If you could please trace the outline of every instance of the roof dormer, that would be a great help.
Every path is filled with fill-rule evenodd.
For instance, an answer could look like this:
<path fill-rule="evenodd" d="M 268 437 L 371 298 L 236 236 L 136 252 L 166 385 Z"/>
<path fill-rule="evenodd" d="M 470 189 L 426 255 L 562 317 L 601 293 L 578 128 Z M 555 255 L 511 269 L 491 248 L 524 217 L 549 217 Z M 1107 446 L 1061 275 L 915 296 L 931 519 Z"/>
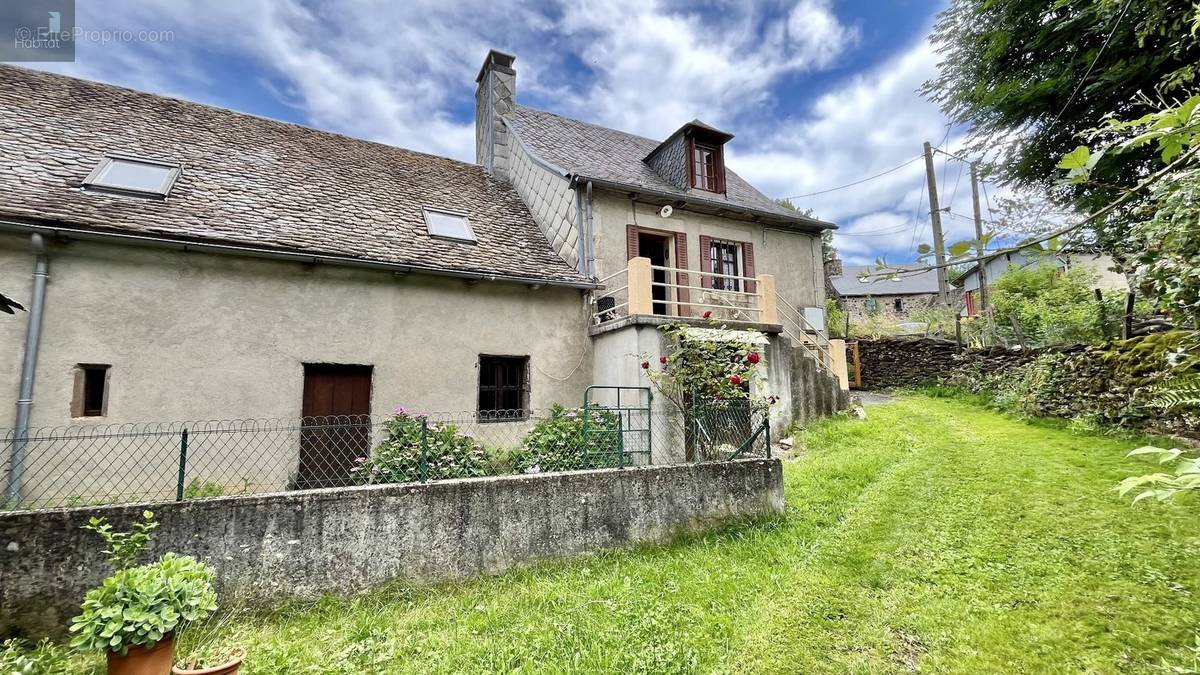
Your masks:
<path fill-rule="evenodd" d="M 681 189 L 694 189 L 717 193 L 725 193 L 725 167 L 723 147 L 734 136 L 710 126 L 698 120 L 693 120 L 683 126 L 655 148 L 644 160 L 660 175 Z"/>

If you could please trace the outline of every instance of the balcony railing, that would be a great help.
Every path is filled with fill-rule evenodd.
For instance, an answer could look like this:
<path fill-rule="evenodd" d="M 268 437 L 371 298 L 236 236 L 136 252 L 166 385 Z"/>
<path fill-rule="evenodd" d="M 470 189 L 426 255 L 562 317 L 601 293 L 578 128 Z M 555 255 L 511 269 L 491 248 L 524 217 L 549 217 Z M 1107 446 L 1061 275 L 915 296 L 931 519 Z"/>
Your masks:
<path fill-rule="evenodd" d="M 606 287 L 592 296 L 592 323 L 600 326 L 631 316 L 659 315 L 663 316 L 698 317 L 709 311 L 711 317 L 719 320 L 779 324 L 774 275 L 767 274 L 750 277 L 735 276 L 663 266 L 652 265 L 649 259 L 639 257 L 630 260 L 627 268 L 598 281 Z"/>
<path fill-rule="evenodd" d="M 591 295 L 591 317 L 593 325 L 604 326 L 631 316 L 653 316 L 702 317 L 706 311 L 716 320 L 781 325 L 784 334 L 810 358 L 814 360 L 822 372 L 836 376 L 840 365 L 824 331 L 807 320 L 803 313 L 777 293 L 774 276 L 767 274 L 750 277 L 723 275 L 695 270 L 653 265 L 649 259 L 638 257 L 630 260 L 628 267 L 598 281 L 606 288 Z"/>

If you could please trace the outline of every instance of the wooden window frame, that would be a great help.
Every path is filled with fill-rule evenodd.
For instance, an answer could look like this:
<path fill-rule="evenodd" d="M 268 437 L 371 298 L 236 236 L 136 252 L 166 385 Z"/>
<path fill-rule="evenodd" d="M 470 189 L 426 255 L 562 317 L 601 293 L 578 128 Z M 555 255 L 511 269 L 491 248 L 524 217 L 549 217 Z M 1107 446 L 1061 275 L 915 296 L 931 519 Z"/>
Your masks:
<path fill-rule="evenodd" d="M 726 193 L 725 176 L 725 170 L 723 158 L 723 146 L 699 141 L 693 136 L 688 136 L 688 183 L 694 189 L 721 194 Z M 712 185 L 708 187 L 698 185 L 696 178 L 696 157 L 697 149 L 704 149 L 709 151 L 713 158 L 713 168 Z"/>
<path fill-rule="evenodd" d="M 720 277 L 712 275 L 728 273 L 718 272 L 713 256 L 715 246 L 728 245 L 736 247 L 736 272 L 733 276 L 749 278 L 755 277 L 754 248 L 752 242 L 700 236 L 701 252 L 701 270 L 711 274 L 702 276 L 702 286 L 719 291 L 755 293 L 757 289 L 754 281 L 743 281 L 739 279 L 723 279 L 722 285 L 732 282 L 734 288 L 718 287 L 717 281 Z"/>
<path fill-rule="evenodd" d="M 477 391 L 477 420 L 482 423 L 514 422 L 528 420 L 530 413 L 530 356 L 524 355 L 480 354 L 478 364 Z M 509 408 L 493 408 L 485 409 L 481 403 L 485 391 L 495 392 L 497 401 L 502 392 L 515 390 L 514 388 L 500 384 L 485 385 L 485 367 L 488 363 L 501 360 L 516 362 L 509 365 L 518 365 L 519 382 L 515 389 L 519 397 L 519 407 L 515 409 Z M 498 415 L 503 412 L 515 412 L 520 414 Z"/>
<path fill-rule="evenodd" d="M 76 418 L 94 418 L 106 416 L 110 390 L 111 364 L 81 363 L 75 366 L 73 393 L 71 404 L 71 417 Z M 99 406 L 89 405 L 94 403 L 93 396 L 94 389 L 96 385 L 101 386 Z M 95 381 L 98 376 L 99 382 Z"/>

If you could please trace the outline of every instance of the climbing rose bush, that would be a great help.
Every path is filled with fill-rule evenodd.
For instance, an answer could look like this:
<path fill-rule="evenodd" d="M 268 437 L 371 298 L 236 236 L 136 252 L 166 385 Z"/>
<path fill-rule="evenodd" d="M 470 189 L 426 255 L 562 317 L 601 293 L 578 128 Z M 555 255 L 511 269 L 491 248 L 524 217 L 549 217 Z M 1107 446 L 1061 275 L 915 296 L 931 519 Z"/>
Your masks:
<path fill-rule="evenodd" d="M 356 458 L 357 466 L 350 471 L 357 484 L 373 484 L 413 482 L 421 480 L 422 422 L 428 418 L 425 414 L 413 415 L 400 406 L 392 418 L 384 424 L 389 436 L 365 457 Z M 434 422 L 428 422 L 427 437 L 427 476 L 430 480 L 453 478 L 479 477 L 494 474 L 495 471 L 483 446 L 453 424 Z"/>
<path fill-rule="evenodd" d="M 763 334 L 750 331 L 745 340 L 720 340 L 706 339 L 689 330 L 689 324 L 673 323 L 662 326 L 660 330 L 674 349 L 668 354 L 652 357 L 643 355 L 641 366 L 652 386 L 686 414 L 694 395 L 702 400 L 746 400 L 756 406 L 766 406 L 774 403 L 774 397 L 762 397 L 754 393 L 760 381 L 759 366 L 765 366 L 765 358 L 755 337 Z M 725 326 L 710 319 L 709 324 L 720 330 L 726 330 Z M 658 363 L 659 367 L 651 367 L 652 362 Z"/>
<path fill-rule="evenodd" d="M 552 407 L 550 416 L 539 421 L 523 440 L 521 447 L 514 450 L 509 458 L 514 472 L 531 473 L 614 467 L 618 465 L 620 448 L 620 421 L 617 415 L 607 410 L 595 409 L 585 412 L 579 409 L 570 409 L 557 404 Z"/>

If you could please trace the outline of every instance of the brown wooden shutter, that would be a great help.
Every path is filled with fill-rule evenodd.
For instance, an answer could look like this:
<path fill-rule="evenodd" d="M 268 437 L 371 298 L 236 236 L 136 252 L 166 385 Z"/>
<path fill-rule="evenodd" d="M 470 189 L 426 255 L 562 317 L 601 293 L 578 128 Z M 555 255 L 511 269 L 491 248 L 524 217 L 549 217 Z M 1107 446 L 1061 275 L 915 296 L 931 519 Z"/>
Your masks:
<path fill-rule="evenodd" d="M 627 225 L 627 261 L 639 256 L 639 228 L 635 225 Z"/>
<path fill-rule="evenodd" d="M 699 239 L 701 258 L 701 271 L 707 273 L 712 272 L 711 253 L 711 238 L 707 236 L 701 235 Z M 700 275 L 701 287 L 706 288 L 712 288 L 712 277 L 707 275 Z"/>
<path fill-rule="evenodd" d="M 688 270 L 689 262 L 687 248 L 687 238 L 685 233 L 678 231 L 675 235 L 675 245 L 676 257 L 675 266 L 680 269 Z M 681 272 L 677 274 L 677 282 L 680 287 L 677 291 L 677 300 L 681 303 L 690 302 L 690 295 L 688 289 L 682 287 L 690 285 L 688 275 Z M 679 317 L 689 316 L 689 306 L 681 304 L 677 306 Z"/>
<path fill-rule="evenodd" d="M 743 259 L 743 270 L 742 275 L 746 277 L 755 277 L 755 269 L 753 248 L 753 244 L 746 242 L 741 244 Z M 756 283 L 748 280 L 745 284 L 746 292 L 751 293 L 756 292 Z"/>

